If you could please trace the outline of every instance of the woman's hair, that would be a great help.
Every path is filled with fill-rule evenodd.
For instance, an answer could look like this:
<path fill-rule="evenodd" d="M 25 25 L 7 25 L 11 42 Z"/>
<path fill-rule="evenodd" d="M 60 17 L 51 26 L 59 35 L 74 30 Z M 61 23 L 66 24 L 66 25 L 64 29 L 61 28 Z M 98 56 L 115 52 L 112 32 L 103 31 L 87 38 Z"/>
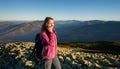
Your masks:
<path fill-rule="evenodd" d="M 45 32 L 48 33 L 48 31 L 46 27 L 46 25 L 49 21 L 50 20 L 55 20 L 51 17 L 46 17 L 42 26 L 41 31 L 41 32 Z M 54 26 L 53 30 L 56 34 L 55 28 Z"/>

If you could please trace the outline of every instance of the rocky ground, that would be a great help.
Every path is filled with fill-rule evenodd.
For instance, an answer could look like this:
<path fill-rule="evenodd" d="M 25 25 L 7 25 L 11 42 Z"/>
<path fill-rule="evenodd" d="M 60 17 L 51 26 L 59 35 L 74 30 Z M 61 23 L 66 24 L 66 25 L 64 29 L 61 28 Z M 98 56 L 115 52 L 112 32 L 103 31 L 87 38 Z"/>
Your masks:
<path fill-rule="evenodd" d="M 59 57 L 62 68 L 63 69 L 120 69 L 120 55 L 107 54 L 103 53 L 94 53 L 86 52 L 89 50 L 78 48 L 67 48 L 59 47 L 58 50 L 58 57 Z M 42 62 L 37 59 L 33 56 L 32 57 L 33 46 L 34 48 L 34 43 L 30 42 L 10 42 L 12 43 L 0 44 L 0 69 L 43 69 L 43 66 L 44 62 Z"/>

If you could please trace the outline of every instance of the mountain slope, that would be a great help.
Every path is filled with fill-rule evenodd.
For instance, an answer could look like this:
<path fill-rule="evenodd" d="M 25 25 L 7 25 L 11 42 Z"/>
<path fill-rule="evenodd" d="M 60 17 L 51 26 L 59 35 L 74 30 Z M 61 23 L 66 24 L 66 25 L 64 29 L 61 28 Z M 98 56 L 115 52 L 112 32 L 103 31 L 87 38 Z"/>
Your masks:
<path fill-rule="evenodd" d="M 120 21 L 103 21 L 97 20 L 85 21 L 69 20 L 67 21 L 57 21 L 55 22 L 56 28 L 57 33 L 59 38 L 59 42 L 82 42 L 89 41 L 87 42 L 92 41 L 120 41 L 120 33 L 119 28 L 120 30 Z M 17 24 L 10 22 L 4 23 L 0 23 L 0 42 L 9 41 L 34 41 L 34 38 L 37 33 L 40 32 L 40 31 L 43 21 L 31 21 L 31 22 L 15 23 Z"/>
<path fill-rule="evenodd" d="M 62 38 L 66 41 L 71 41 L 71 40 L 76 42 L 77 41 L 120 41 L 120 37 L 119 39 L 120 35 L 120 30 L 119 32 L 120 26 L 120 22 L 117 22 L 113 21 L 115 22 L 110 21 L 110 22 L 99 23 L 93 24 L 88 24 L 79 28 L 75 28 L 74 30 L 69 30 L 69 33 L 65 33 L 67 34 L 63 36 L 68 38 L 69 39 Z"/>
<path fill-rule="evenodd" d="M 27 23 L 17 24 L 13 24 L 3 28 L 0 34 L 0 38 L 1 36 L 0 40 L 6 41 L 6 40 L 10 40 L 11 42 L 11 40 L 16 41 L 20 40 L 22 37 L 23 39 L 28 36 L 30 36 L 28 37 L 35 35 L 32 33 L 36 32 L 40 32 L 39 31 L 41 27 L 41 23 L 35 22 L 30 22 L 32 23 Z M 5 40 L 3 40 L 3 39 L 4 39 Z"/>
<path fill-rule="evenodd" d="M 61 47 L 58 47 L 58 57 L 60 61 L 62 69 L 81 69 L 79 68 L 86 69 L 119 69 L 120 67 L 120 55 L 111 54 L 101 53 L 95 53 L 97 52 L 92 53 L 88 52 L 91 51 L 87 49 L 68 47 L 70 48 L 63 48 L 67 45 L 62 44 Z M 32 42 L 8 42 L 10 43 L 0 44 L 0 69 L 44 69 L 44 66 L 42 62 L 36 58 L 33 54 L 34 43 Z M 68 45 L 69 47 L 69 44 Z"/>

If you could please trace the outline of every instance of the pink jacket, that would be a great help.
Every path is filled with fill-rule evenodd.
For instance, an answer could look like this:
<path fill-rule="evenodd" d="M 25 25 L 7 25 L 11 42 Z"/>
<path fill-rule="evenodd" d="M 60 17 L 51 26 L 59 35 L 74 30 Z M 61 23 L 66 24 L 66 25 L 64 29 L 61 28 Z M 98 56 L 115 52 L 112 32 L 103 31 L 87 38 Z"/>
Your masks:
<path fill-rule="evenodd" d="M 43 52 L 43 56 L 48 59 L 50 59 L 54 58 L 57 54 L 57 40 L 56 33 L 52 32 L 53 33 L 49 33 L 49 38 L 48 35 L 45 33 L 47 32 L 42 32 L 41 35 L 42 43 L 44 46 Z"/>

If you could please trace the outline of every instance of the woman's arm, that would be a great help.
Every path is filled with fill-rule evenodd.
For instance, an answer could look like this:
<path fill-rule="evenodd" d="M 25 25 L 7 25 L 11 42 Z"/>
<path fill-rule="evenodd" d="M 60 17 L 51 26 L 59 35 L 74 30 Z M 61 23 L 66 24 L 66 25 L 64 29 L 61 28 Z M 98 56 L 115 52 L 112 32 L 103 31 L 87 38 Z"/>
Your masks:
<path fill-rule="evenodd" d="M 54 36 L 54 32 L 49 33 L 49 37 L 44 31 L 41 35 L 41 37 L 42 41 L 45 46 L 54 46 L 54 41 L 55 43 Z"/>

